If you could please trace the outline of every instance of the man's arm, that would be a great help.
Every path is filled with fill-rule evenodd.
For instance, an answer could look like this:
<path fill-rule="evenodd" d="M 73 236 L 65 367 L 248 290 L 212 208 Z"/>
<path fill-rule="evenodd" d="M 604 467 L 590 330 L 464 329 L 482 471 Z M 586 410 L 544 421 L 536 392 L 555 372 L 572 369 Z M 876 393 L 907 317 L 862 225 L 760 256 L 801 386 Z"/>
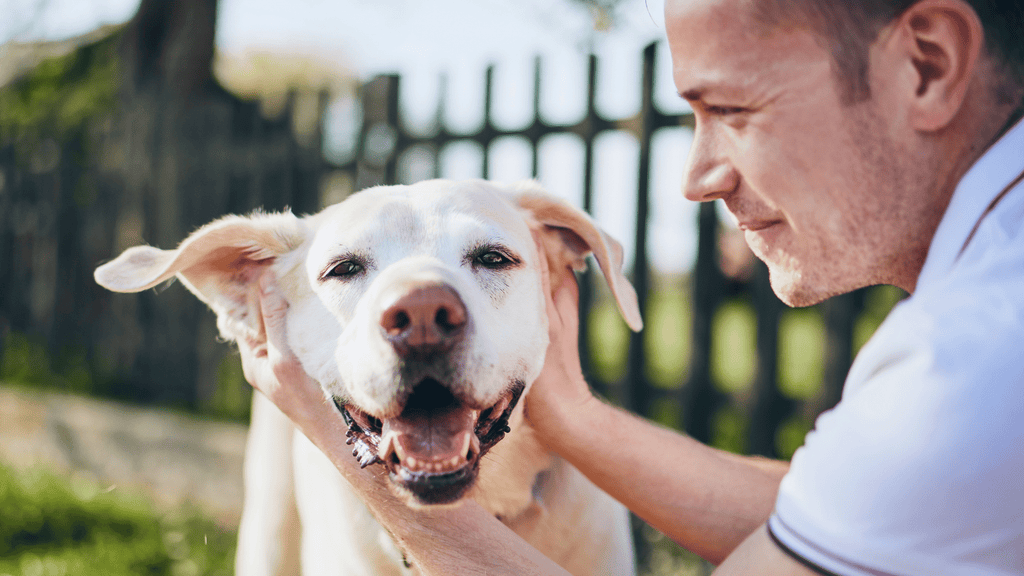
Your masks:
<path fill-rule="evenodd" d="M 766 527 L 762 526 L 743 541 L 714 572 L 714 576 L 819 576 L 826 573 L 813 570 L 801 563 L 781 550 L 769 535 Z"/>
<path fill-rule="evenodd" d="M 757 457 L 744 457 L 711 448 L 677 432 L 659 426 L 595 398 L 583 378 L 578 355 L 578 288 L 570 270 L 545 281 L 548 304 L 551 343 L 543 372 L 526 397 L 527 417 L 549 448 L 573 464 L 590 479 L 640 517 L 684 547 L 717 564 L 768 519 L 773 508 L 779 484 L 789 464 Z"/>
<path fill-rule="evenodd" d="M 590 407 L 567 416 L 558 426 L 564 431 L 548 444 L 550 448 L 568 460 L 592 481 L 654 527 L 684 547 L 715 563 L 719 563 L 759 526 L 765 523 L 772 511 L 779 484 L 788 467 L 785 463 L 759 458 L 738 456 L 708 447 L 674 431 L 665 429 L 595 399 Z"/>

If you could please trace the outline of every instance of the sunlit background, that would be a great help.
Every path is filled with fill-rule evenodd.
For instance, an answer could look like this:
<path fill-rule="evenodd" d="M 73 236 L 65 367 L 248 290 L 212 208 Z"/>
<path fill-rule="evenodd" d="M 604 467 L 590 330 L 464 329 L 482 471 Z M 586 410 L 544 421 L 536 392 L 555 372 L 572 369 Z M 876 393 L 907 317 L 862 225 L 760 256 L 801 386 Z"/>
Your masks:
<path fill-rule="evenodd" d="M 364 80 L 382 73 L 399 73 L 403 79 L 402 108 L 413 129 L 429 130 L 437 108 L 442 73 L 449 83 L 445 114 L 450 127 L 462 131 L 474 130 L 482 121 L 484 108 L 484 73 L 487 66 L 496 65 L 494 124 L 513 130 L 531 119 L 534 58 L 543 58 L 541 114 L 546 121 L 565 124 L 579 122 L 586 110 L 587 55 L 599 56 L 597 108 L 607 118 L 626 118 L 639 111 L 641 96 L 641 50 L 649 43 L 663 40 L 662 1 L 622 0 L 589 3 L 571 0 L 441 0 L 426 2 L 411 0 L 221 0 L 217 23 L 218 75 L 224 83 L 244 94 L 268 96 L 284 82 L 322 83 L 338 88 L 328 118 L 325 151 L 334 160 L 345 160 L 351 151 L 359 119 L 349 79 Z M 695 253 L 694 206 L 680 196 L 680 177 L 691 134 L 683 128 L 660 132 L 654 149 L 650 256 L 658 270 L 681 273 L 691 266 Z M 4 0 L 13 17 L 0 22 L 0 40 L 63 39 L 127 20 L 138 7 L 138 0 Z M 594 215 L 598 221 L 632 253 L 636 142 L 625 134 L 608 134 L 598 143 Z M 579 143 L 556 139 L 544 148 L 539 179 L 551 191 L 579 205 L 582 193 Z M 492 179 L 513 180 L 531 177 L 527 149 L 512 142 L 492 150 Z M 655 101 L 659 109 L 669 114 L 689 109 L 672 84 L 667 48 L 661 50 L 657 64 Z M 442 177 L 479 177 L 479 150 L 457 146 L 443 157 Z"/>

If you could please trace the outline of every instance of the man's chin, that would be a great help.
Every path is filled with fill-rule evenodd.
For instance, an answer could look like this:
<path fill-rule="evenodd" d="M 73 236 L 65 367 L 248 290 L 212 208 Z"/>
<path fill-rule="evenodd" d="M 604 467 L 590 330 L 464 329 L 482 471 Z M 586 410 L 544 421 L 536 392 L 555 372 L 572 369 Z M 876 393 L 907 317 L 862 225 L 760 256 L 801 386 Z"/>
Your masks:
<path fill-rule="evenodd" d="M 776 267 L 769 264 L 769 277 L 772 290 L 781 301 L 788 306 L 798 308 L 812 306 L 842 292 L 829 290 L 818 282 L 809 281 L 803 274 L 790 270 L 780 270 Z"/>

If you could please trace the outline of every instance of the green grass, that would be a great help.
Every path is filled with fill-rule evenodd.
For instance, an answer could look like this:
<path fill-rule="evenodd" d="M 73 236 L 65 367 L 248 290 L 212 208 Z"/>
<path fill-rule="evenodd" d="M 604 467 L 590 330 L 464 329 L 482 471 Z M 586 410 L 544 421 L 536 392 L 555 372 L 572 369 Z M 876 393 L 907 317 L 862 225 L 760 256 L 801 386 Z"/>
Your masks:
<path fill-rule="evenodd" d="M 756 318 L 754 310 L 746 301 L 727 301 L 715 313 L 711 347 L 711 376 L 722 390 L 729 393 L 737 393 L 748 390 L 754 380 L 756 362 Z"/>
<path fill-rule="evenodd" d="M 160 575 L 177 576 L 228 575 L 232 573 L 235 537 L 232 531 L 221 528 L 194 509 L 187 508 L 170 512 L 159 512 L 142 496 L 103 488 L 95 482 L 79 478 L 67 478 L 43 471 L 17 472 L 0 464 L 0 576 L 119 576 Z"/>
<path fill-rule="evenodd" d="M 791 398 L 801 400 L 811 399 L 818 393 L 824 374 L 824 365 L 825 325 L 822 317 L 814 308 L 786 310 L 780 321 L 779 338 L 779 387 L 782 393 Z"/>
<path fill-rule="evenodd" d="M 648 364 L 647 369 L 647 378 L 656 386 L 668 389 L 679 387 L 685 376 L 690 360 L 692 313 L 688 299 L 681 288 L 674 288 L 657 291 L 651 294 L 648 304 L 648 312 L 645 317 L 644 344 Z"/>

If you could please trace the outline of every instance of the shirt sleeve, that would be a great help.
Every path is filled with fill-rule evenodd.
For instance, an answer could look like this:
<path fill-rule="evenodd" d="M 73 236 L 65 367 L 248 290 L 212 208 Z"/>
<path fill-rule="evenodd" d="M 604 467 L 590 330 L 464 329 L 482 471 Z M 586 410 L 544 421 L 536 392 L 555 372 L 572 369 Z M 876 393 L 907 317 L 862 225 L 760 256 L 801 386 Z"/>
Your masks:
<path fill-rule="evenodd" d="M 842 402 L 820 417 L 802 448 L 795 453 L 790 471 L 783 480 L 768 530 L 781 549 L 824 574 L 855 575 L 1007 575 L 1024 573 L 1024 366 L 1019 326 L 1011 319 L 978 322 L 977 309 L 944 314 L 941 322 L 912 305 L 897 310 L 863 351 L 850 375 Z M 965 314 L 975 322 L 953 327 Z"/>

